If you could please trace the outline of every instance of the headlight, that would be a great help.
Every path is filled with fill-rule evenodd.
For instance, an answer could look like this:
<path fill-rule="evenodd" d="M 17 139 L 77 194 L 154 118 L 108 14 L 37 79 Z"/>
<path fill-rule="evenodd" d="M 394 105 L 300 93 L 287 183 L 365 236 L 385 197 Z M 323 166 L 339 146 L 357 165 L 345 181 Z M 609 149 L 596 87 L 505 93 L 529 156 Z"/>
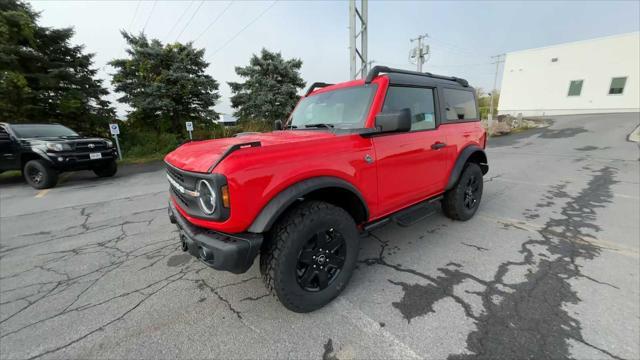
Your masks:
<path fill-rule="evenodd" d="M 112 148 L 113 146 L 113 142 L 109 140 L 105 140 L 107 148 Z"/>
<path fill-rule="evenodd" d="M 69 145 L 65 143 L 60 143 L 46 142 L 45 145 L 48 150 L 55 151 L 70 151 L 71 149 L 70 145 Z"/>
<path fill-rule="evenodd" d="M 216 208 L 216 194 L 213 190 L 210 184 L 205 180 L 200 180 L 197 184 L 197 190 L 199 194 L 198 201 L 199 205 L 201 209 L 205 214 L 209 215 L 213 214 Z"/>

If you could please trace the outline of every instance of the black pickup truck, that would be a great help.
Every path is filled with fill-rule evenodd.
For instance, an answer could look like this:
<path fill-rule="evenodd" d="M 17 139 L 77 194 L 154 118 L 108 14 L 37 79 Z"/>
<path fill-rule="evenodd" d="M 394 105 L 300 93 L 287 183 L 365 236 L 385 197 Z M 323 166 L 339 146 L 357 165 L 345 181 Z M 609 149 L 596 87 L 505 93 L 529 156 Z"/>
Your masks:
<path fill-rule="evenodd" d="M 117 171 L 117 152 L 110 140 L 101 138 L 84 137 L 64 126 L 57 124 L 16 124 L 0 123 L 0 173 L 9 170 L 20 170 L 28 184 L 37 189 L 51 188 L 56 185 L 59 173 L 68 171 L 85 170 L 92 170 L 98 177 L 112 177 Z"/>

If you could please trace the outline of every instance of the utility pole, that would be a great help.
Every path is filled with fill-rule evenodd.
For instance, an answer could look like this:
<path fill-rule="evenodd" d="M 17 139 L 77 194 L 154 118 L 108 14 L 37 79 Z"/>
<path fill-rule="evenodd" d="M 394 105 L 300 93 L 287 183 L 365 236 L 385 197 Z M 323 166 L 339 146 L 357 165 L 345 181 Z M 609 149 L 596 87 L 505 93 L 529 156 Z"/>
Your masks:
<path fill-rule="evenodd" d="M 488 121 L 488 125 L 489 129 L 491 129 L 494 113 L 493 108 L 494 110 L 494 94 L 497 89 L 497 81 L 499 69 L 500 64 L 505 61 L 505 54 L 499 54 L 491 57 L 496 65 L 496 69 L 494 79 L 494 83 L 490 98 L 490 109 Z"/>
<path fill-rule="evenodd" d="M 350 44 L 350 75 L 351 79 L 355 79 L 359 77 L 364 78 L 368 71 L 368 61 L 367 57 L 368 49 L 368 0 L 361 0 L 359 10 L 356 5 L 356 0 L 349 0 L 349 16 Z M 357 44 L 358 36 L 360 39 L 360 47 L 358 48 Z M 358 31 L 356 28 L 358 24 Z"/>
<path fill-rule="evenodd" d="M 430 50 L 429 46 L 423 43 L 423 39 L 427 38 L 429 34 L 425 34 L 421 35 L 414 39 L 410 39 L 411 43 L 417 40 L 417 47 L 411 49 L 410 54 L 410 59 L 415 59 L 417 66 L 417 71 L 422 73 L 422 65 L 424 64 L 426 55 L 428 55 Z"/>

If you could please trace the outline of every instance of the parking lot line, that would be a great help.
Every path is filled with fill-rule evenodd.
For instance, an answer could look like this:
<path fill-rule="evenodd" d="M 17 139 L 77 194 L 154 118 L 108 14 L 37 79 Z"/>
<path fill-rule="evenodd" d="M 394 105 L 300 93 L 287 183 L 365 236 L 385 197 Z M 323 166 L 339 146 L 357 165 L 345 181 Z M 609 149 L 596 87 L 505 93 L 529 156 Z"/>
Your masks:
<path fill-rule="evenodd" d="M 50 190 L 51 189 L 43 189 L 45 190 L 40 190 L 35 196 L 35 198 L 41 198 L 45 196 Z"/>

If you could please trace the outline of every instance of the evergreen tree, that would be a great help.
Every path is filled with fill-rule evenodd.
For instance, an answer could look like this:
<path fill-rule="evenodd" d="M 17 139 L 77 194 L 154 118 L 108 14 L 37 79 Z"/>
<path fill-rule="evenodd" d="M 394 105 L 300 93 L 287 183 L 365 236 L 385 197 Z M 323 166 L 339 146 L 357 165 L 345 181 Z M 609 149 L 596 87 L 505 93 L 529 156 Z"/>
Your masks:
<path fill-rule="evenodd" d="M 262 120 L 272 122 L 276 120 L 284 120 L 292 111 L 300 97 L 297 92 L 306 85 L 299 72 L 303 62 L 299 59 L 284 60 L 281 54 L 262 49 L 260 56 L 253 55 L 248 66 L 235 68 L 236 73 L 246 80 L 241 83 L 229 82 L 233 95 L 231 99 L 232 106 L 235 110 L 234 115 L 240 120 Z"/>
<path fill-rule="evenodd" d="M 74 33 L 72 28 L 57 29 L 38 26 L 38 15 L 29 5 L 21 1 L 9 0 L 0 0 L 0 119 L 13 123 L 36 122 L 54 122 L 61 123 L 81 132 L 97 134 L 107 132 L 108 123 L 114 118 L 115 113 L 109 102 L 102 98 L 109 93 L 99 80 L 95 78 L 97 70 L 92 68 L 94 54 L 85 54 L 83 46 L 71 45 L 70 40 Z"/>
<path fill-rule="evenodd" d="M 131 106 L 133 110 L 128 116 L 132 126 L 142 129 L 152 129 L 158 132 L 165 131 L 185 133 L 184 121 L 194 121 L 198 125 L 211 124 L 213 120 L 218 118 L 218 114 L 212 108 L 219 97 L 218 90 L 219 85 L 211 76 L 205 73 L 208 63 L 204 61 L 204 49 L 194 49 L 191 43 L 184 44 L 176 43 L 163 45 L 157 38 L 149 41 L 144 34 L 136 36 L 123 31 L 122 34 L 129 46 L 127 50 L 128 58 L 112 60 L 109 64 L 117 69 L 112 81 L 116 91 L 125 94 L 118 100 Z"/>

